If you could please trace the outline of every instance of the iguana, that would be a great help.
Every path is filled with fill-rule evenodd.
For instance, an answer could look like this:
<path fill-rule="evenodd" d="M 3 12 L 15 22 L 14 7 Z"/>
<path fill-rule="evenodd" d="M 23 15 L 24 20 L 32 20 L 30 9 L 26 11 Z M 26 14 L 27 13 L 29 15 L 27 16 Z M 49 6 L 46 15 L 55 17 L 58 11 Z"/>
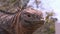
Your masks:
<path fill-rule="evenodd" d="M 44 24 L 44 20 L 42 20 L 43 18 L 42 12 L 34 9 L 32 8 L 27 8 L 21 11 L 19 11 L 15 14 L 11 14 L 13 15 L 10 14 L 8 14 L 1 12 L 0 13 L 0 34 L 32 34 L 35 30 L 39 28 Z"/>

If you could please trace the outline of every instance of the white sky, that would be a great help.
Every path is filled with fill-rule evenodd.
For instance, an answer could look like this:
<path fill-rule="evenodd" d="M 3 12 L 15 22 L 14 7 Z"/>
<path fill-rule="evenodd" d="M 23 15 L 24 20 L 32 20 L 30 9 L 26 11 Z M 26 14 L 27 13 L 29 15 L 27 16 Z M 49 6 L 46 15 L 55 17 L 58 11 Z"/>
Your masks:
<path fill-rule="evenodd" d="M 58 22 L 60 22 L 60 13 L 59 15 L 60 11 L 60 0 L 41 0 L 41 3 L 39 4 L 39 8 L 36 8 L 36 3 L 35 5 L 34 0 L 29 0 L 31 1 L 27 4 L 30 5 L 35 9 L 41 10 L 45 13 L 47 11 L 52 11 L 54 9 L 55 14 L 56 12 L 56 16 L 54 17 L 58 18 Z"/>

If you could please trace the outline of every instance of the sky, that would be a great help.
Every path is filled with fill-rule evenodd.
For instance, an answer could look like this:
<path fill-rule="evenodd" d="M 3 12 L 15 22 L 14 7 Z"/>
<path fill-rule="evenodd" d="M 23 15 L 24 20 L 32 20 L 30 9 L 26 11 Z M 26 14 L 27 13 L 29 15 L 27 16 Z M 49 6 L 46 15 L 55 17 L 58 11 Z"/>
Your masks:
<path fill-rule="evenodd" d="M 36 0 L 30 0 L 29 4 L 28 2 L 28 7 L 29 5 L 33 7 L 32 8 L 39 10 L 42 10 L 43 13 L 47 12 L 45 11 L 49 11 L 49 12 L 53 10 L 55 12 L 55 16 L 54 17 L 58 19 L 58 22 L 56 23 L 60 23 L 60 13 L 59 15 L 60 11 L 60 0 L 39 0 L 42 2 L 39 4 L 39 8 L 37 8 L 35 3 L 33 2 Z M 44 13 L 44 15 L 45 15 L 45 14 Z"/>

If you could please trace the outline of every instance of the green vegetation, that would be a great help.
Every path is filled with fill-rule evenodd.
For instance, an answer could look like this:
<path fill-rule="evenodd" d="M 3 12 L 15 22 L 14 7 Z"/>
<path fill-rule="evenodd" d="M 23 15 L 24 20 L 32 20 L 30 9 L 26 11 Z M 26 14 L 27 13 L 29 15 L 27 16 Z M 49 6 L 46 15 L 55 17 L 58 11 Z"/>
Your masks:
<path fill-rule="evenodd" d="M 57 18 L 53 18 L 52 16 L 54 16 L 54 12 L 46 12 L 47 16 L 46 14 L 45 21 L 45 23 L 43 27 L 42 29 L 41 27 L 41 31 L 42 33 L 40 34 L 55 34 L 55 23 L 57 20 Z M 43 30 L 43 31 L 42 32 L 42 30 Z"/>

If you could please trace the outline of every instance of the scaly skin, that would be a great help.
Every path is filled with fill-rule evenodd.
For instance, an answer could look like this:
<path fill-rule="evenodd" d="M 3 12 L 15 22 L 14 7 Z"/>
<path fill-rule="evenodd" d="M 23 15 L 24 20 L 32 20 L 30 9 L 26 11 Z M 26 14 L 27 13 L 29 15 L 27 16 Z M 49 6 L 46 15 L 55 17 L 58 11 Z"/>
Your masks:
<path fill-rule="evenodd" d="M 42 19 L 43 16 L 41 10 L 39 13 L 38 10 L 35 10 L 31 8 L 27 8 L 21 11 L 21 12 L 19 12 L 14 15 L 12 14 L 12 15 L 5 14 L 4 13 L 2 14 L 1 12 L 0 15 L 4 15 L 0 17 L 0 18 L 3 17 L 3 20 L 2 23 L 0 24 L 0 28 L 1 30 L 0 30 L 0 33 L 3 33 L 3 34 L 6 33 L 6 34 L 32 34 L 37 28 L 40 28 L 44 24 L 44 21 L 40 19 Z M 3 16 L 5 16 L 4 18 Z M 7 18 L 9 19 L 7 20 Z M 2 20 L 1 18 L 0 20 Z M 4 20 L 6 21 L 4 22 Z M 6 16 L 5 15 L 6 15 Z M 10 18 L 9 18 L 10 17 Z M 7 20 L 7 21 L 6 20 Z M 2 23 L 3 23 L 3 24 Z M 6 32 L 7 32 L 7 33 Z"/>

